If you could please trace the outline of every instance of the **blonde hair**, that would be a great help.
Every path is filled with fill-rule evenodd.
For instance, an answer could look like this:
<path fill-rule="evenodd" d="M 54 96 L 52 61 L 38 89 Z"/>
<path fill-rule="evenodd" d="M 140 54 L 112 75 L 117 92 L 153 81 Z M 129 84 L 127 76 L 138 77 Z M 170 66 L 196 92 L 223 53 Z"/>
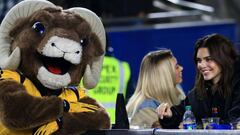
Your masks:
<path fill-rule="evenodd" d="M 175 70 L 175 65 L 173 65 L 171 61 L 174 57 L 171 52 L 170 50 L 157 50 L 159 51 L 154 51 L 147 54 L 143 59 L 141 64 L 139 76 L 137 85 L 136 89 L 134 93 L 130 99 L 127 105 L 127 111 L 129 115 L 129 116 L 133 116 L 137 109 L 140 104 L 146 99 L 153 99 L 161 103 L 163 102 L 167 103 L 171 106 L 180 104 L 181 100 L 186 97 L 183 91 L 177 87 L 176 81 Z"/>

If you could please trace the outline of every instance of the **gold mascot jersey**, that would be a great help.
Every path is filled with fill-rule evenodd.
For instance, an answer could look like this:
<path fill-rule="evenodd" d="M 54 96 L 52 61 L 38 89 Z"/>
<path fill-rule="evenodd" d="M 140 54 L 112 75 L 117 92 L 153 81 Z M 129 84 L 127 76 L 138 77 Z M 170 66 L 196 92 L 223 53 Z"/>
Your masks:
<path fill-rule="evenodd" d="M 14 71 L 6 70 L 0 70 L 0 80 L 9 79 L 15 80 L 16 81 L 24 85 L 28 94 L 33 95 L 31 96 L 41 97 L 41 95 L 40 93 L 35 86 L 30 80 L 26 78 L 20 73 Z M 62 93 L 57 97 L 61 97 L 59 98 L 64 99 L 70 102 L 76 102 L 80 99 L 86 96 L 85 92 L 82 88 L 70 87 L 65 87 L 67 88 L 63 88 Z M 6 128 L 0 121 L 0 135 L 32 135 L 32 129 L 30 130 L 13 130 Z"/>

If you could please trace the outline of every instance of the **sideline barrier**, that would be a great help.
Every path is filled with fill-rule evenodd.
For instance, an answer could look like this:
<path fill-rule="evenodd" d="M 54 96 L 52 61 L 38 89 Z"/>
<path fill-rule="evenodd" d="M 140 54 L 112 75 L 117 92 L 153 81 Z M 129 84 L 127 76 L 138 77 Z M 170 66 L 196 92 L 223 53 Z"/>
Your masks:
<path fill-rule="evenodd" d="M 93 131 L 89 131 L 83 135 L 240 135 L 240 130 L 191 130 L 173 129 L 161 129 L 153 130 L 155 129 L 137 130 L 123 130 L 120 129 L 116 130 L 103 130 Z"/>
<path fill-rule="evenodd" d="M 162 130 L 155 130 L 157 131 L 153 134 L 156 135 L 240 135 L 240 129 L 239 131 L 237 130 L 183 130 L 181 129 L 177 130 L 179 129 L 170 130 L 166 130 L 160 129 Z"/>

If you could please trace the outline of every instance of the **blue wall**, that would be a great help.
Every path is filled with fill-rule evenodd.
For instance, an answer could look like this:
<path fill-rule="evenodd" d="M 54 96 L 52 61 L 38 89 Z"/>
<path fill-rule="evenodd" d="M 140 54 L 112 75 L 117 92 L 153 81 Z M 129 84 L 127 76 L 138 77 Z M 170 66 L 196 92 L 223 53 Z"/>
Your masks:
<path fill-rule="evenodd" d="M 144 55 L 150 51 L 155 50 L 158 48 L 168 48 L 172 50 L 175 56 L 178 60 L 178 63 L 184 67 L 183 74 L 183 81 L 182 85 L 185 92 L 186 92 L 192 88 L 194 83 L 195 77 L 195 67 L 193 61 L 193 55 L 194 45 L 197 39 L 205 35 L 213 33 L 219 33 L 227 37 L 235 43 L 237 41 L 236 32 L 236 24 L 232 21 L 220 21 L 216 22 L 200 22 L 186 23 L 164 24 L 160 24 L 153 27 L 126 28 L 128 29 L 123 28 L 107 29 L 107 33 L 109 40 L 110 45 L 114 48 L 114 53 L 115 57 L 128 62 L 131 67 L 133 80 L 136 84 L 141 61 Z"/>

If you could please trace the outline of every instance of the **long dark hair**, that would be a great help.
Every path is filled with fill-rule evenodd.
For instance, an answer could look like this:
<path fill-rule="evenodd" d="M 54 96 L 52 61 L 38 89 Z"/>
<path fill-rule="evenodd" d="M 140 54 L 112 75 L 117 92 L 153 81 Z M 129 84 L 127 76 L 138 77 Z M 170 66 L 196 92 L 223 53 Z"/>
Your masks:
<path fill-rule="evenodd" d="M 199 39 L 196 43 L 195 45 L 194 58 L 195 65 L 197 66 L 197 53 L 200 47 L 201 48 L 207 48 L 209 52 L 212 59 L 220 66 L 221 70 L 221 77 L 217 84 L 215 88 L 218 90 L 220 95 L 224 96 L 224 98 L 231 95 L 231 85 L 234 69 L 234 63 L 237 58 L 237 53 L 233 45 L 229 40 L 222 36 L 218 34 L 211 34 Z M 201 73 L 197 69 L 196 74 L 195 87 L 197 91 L 198 97 L 202 98 L 206 96 L 206 92 L 205 88 L 207 83 L 204 79 Z"/>

